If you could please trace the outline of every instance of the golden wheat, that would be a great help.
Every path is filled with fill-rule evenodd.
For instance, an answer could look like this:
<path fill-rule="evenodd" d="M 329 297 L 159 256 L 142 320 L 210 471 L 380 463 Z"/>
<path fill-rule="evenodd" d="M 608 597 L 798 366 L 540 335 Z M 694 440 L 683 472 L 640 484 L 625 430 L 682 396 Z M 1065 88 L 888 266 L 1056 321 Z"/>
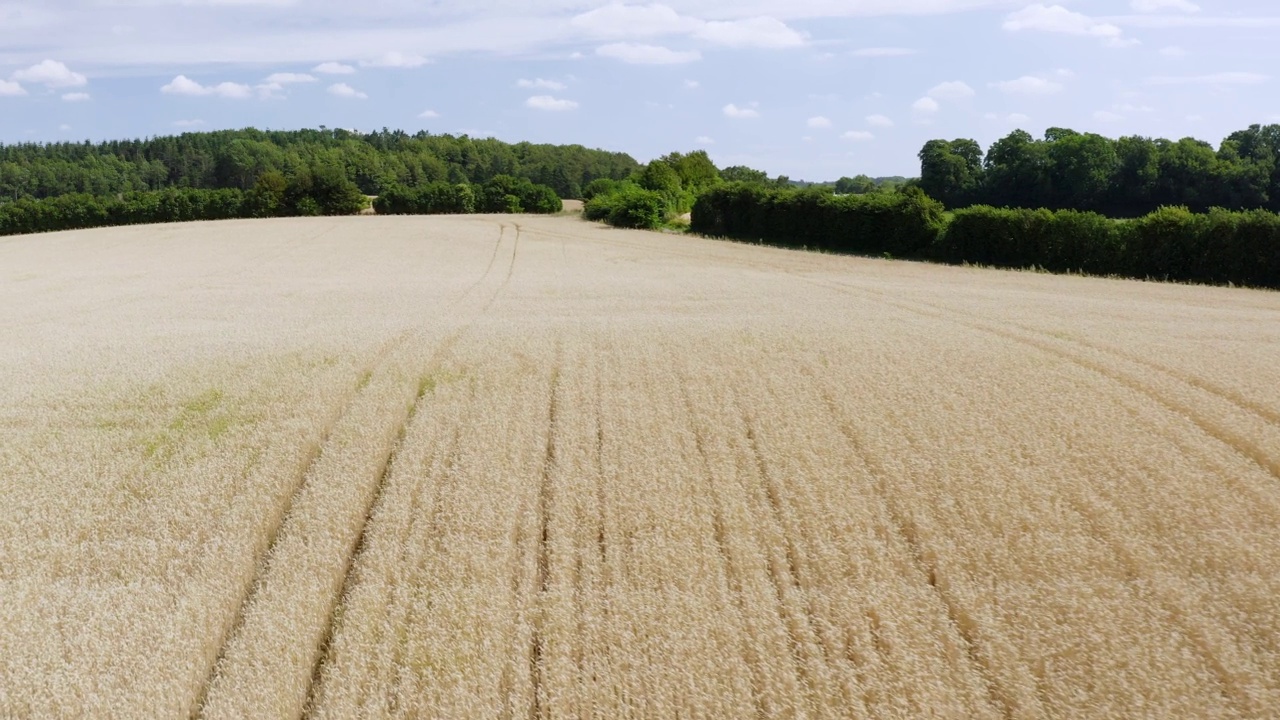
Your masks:
<path fill-rule="evenodd" d="M 0 240 L 0 716 L 581 718 L 1270 717 L 1280 704 L 1280 294 L 1066 277 L 812 255 L 683 237 L 599 229 L 572 218 L 371 218 L 215 222 L 64 233 Z"/>

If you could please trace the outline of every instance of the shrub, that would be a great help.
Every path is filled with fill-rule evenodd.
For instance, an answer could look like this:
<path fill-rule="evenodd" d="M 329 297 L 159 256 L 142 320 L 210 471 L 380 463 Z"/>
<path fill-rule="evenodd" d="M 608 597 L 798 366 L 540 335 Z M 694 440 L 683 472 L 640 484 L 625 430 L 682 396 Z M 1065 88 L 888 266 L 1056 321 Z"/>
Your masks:
<path fill-rule="evenodd" d="M 563 211 L 563 202 L 553 189 L 548 186 L 535 184 L 523 199 L 523 204 L 527 212 L 538 214 L 554 214 Z"/>
<path fill-rule="evenodd" d="M 611 194 L 618 189 L 620 182 L 607 178 L 600 178 L 592 181 L 586 185 L 582 192 L 582 200 L 589 201 L 598 196 L 603 195 Z"/>
<path fill-rule="evenodd" d="M 534 184 L 528 179 L 502 175 L 498 175 L 481 185 L 476 193 L 479 212 L 500 213 L 519 213 L 523 212 L 548 214 L 559 212 L 563 206 L 554 190 L 547 186 Z"/>
<path fill-rule="evenodd" d="M 603 221 L 616 227 L 628 228 L 651 229 L 659 227 L 663 221 L 666 208 L 665 201 L 659 193 L 628 184 L 608 194 L 598 195 L 584 205 L 584 217 L 589 220 Z"/>

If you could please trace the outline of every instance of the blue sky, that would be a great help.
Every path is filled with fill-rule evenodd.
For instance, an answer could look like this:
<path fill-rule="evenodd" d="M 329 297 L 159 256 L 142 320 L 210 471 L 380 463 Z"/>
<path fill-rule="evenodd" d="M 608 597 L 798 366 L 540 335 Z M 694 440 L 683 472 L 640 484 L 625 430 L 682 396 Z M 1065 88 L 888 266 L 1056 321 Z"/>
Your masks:
<path fill-rule="evenodd" d="M 1280 66 L 1280 8 L 1260 0 L 1079 0 L 1038 3 L 998 0 L 671 0 L 650 5 L 579 0 L 0 0 L 0 142 L 130 138 L 220 128 L 382 127 L 592 146 L 628 152 L 643 161 L 673 150 L 706 149 L 720 166 L 743 164 L 797 179 L 823 180 L 856 173 L 918 175 L 917 151 L 928 138 L 972 137 L 986 145 L 1017 127 L 1039 136 L 1048 127 L 1177 138 L 1189 135 L 1214 142 L 1252 123 L 1280 122 L 1280 104 L 1271 70 Z"/>

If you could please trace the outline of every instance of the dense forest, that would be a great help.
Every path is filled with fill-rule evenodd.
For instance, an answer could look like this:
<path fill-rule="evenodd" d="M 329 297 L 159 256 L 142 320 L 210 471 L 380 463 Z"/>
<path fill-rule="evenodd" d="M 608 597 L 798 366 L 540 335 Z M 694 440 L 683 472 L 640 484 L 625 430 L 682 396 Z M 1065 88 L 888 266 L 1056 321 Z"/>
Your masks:
<path fill-rule="evenodd" d="M 1126 219 L 1144 215 L 1164 206 L 1184 206 L 1199 213 L 1214 207 L 1235 210 L 1261 209 L 1280 210 L 1280 125 L 1255 125 L 1227 136 L 1217 149 L 1207 142 L 1187 137 L 1176 141 L 1135 136 L 1116 138 L 1052 127 L 1041 140 L 1020 129 L 991 145 L 984 154 L 978 142 L 968 139 L 928 141 L 920 152 L 922 190 L 951 208 L 979 205 L 1006 207 L 1088 210 Z"/>
<path fill-rule="evenodd" d="M 84 194 L 98 196 L 173 188 L 251 190 L 261 176 L 277 172 L 288 178 L 320 168 L 338 168 L 366 195 L 378 195 L 389 188 L 442 182 L 482 184 L 500 176 L 512 176 L 550 187 L 562 198 L 580 198 L 583 187 L 598 178 L 623 179 L 640 167 L 630 155 L 589 149 L 577 145 L 557 146 L 526 143 L 509 144 L 498 140 L 384 130 L 365 134 L 325 128 L 288 131 L 234 130 L 110 142 L 0 145 L 0 202 Z"/>

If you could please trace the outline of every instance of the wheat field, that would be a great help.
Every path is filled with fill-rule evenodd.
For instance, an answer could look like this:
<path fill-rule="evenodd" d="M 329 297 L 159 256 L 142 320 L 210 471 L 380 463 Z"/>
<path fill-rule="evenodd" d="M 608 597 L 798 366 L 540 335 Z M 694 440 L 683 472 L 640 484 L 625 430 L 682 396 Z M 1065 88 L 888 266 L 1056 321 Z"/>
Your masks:
<path fill-rule="evenodd" d="M 816 255 L 660 234 L 606 230 L 569 217 L 370 218 L 220 222 L 75 232 L 0 239 L 0 717 L 843 718 L 1265 718 L 1280 712 L 1280 293 L 1039 275 Z"/>

